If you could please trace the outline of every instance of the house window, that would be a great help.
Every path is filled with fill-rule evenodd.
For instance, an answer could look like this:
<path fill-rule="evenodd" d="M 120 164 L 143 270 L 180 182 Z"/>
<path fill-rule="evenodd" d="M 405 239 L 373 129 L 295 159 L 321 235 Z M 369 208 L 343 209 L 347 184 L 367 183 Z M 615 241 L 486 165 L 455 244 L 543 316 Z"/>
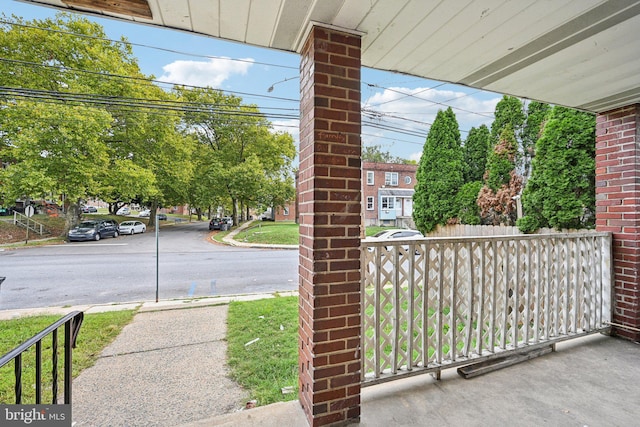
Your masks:
<path fill-rule="evenodd" d="M 381 198 L 381 209 L 384 210 L 390 210 L 395 208 L 394 205 L 395 197 L 390 197 L 384 196 L 382 197 Z"/>
<path fill-rule="evenodd" d="M 404 181 L 405 184 L 407 185 L 411 184 L 412 180 L 413 179 L 409 176 L 405 176 Z"/>
<path fill-rule="evenodd" d="M 374 198 L 373 196 L 369 196 L 367 197 L 366 208 L 368 210 L 373 210 L 374 208 Z"/>
<path fill-rule="evenodd" d="M 374 172 L 372 171 L 367 171 L 367 185 L 374 185 Z"/>
<path fill-rule="evenodd" d="M 385 175 L 385 185 L 390 186 L 398 186 L 398 173 L 396 172 L 386 172 Z"/>
<path fill-rule="evenodd" d="M 289 207 L 284 207 L 284 216 L 288 216 L 289 214 Z"/>

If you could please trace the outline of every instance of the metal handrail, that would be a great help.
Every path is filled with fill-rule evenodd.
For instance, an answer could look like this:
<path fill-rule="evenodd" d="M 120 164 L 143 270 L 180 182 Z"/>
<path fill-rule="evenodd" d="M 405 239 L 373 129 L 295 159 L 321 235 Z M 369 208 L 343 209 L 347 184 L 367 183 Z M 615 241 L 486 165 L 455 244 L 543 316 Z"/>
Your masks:
<path fill-rule="evenodd" d="M 42 342 L 48 335 L 52 334 L 52 395 L 52 404 L 57 404 L 57 388 L 58 368 L 57 333 L 59 328 L 64 325 L 65 329 L 64 352 L 64 404 L 71 404 L 72 386 L 72 349 L 76 347 L 77 337 L 84 318 L 84 312 L 75 311 L 66 315 L 14 349 L 0 357 L 0 368 L 15 360 L 14 370 L 15 380 L 14 385 L 16 404 L 22 404 L 22 354 L 33 346 L 36 345 L 36 385 L 36 404 L 41 404 L 42 390 Z"/>
<path fill-rule="evenodd" d="M 37 233 L 41 236 L 45 234 L 45 225 L 18 212 L 14 212 L 13 224 L 33 231 Z"/>

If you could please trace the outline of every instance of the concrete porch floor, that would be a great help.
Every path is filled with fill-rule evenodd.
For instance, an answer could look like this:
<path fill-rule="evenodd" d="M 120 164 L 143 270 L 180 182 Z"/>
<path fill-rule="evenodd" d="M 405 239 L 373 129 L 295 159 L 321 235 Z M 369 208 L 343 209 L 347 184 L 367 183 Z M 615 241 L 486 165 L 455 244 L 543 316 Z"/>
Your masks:
<path fill-rule="evenodd" d="M 436 381 L 428 374 L 369 387 L 363 388 L 360 426 L 567 426 L 634 426 L 640 424 L 640 345 L 602 335 L 593 335 L 558 344 L 556 352 L 466 381 L 453 369 L 442 372 L 442 381 Z M 222 426 L 308 426 L 298 401 L 265 406 L 184 425 L 189 427 Z"/>

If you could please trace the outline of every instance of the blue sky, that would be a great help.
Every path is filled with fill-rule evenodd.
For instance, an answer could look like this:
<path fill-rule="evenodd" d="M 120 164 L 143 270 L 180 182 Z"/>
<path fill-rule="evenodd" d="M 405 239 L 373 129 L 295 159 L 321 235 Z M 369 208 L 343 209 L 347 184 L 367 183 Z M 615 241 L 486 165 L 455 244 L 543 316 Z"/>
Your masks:
<path fill-rule="evenodd" d="M 219 40 L 187 33 L 85 15 L 89 19 L 102 25 L 109 38 L 117 40 L 124 36 L 131 42 L 142 72 L 163 81 L 199 86 L 210 86 L 227 91 L 240 92 L 244 102 L 258 105 L 266 115 L 275 108 L 289 115 L 297 115 L 299 104 L 298 55 Z M 364 145 L 378 145 L 395 156 L 415 160 L 419 159 L 427 132 L 438 110 L 451 106 L 457 117 L 463 141 L 471 127 L 492 123 L 495 106 L 502 95 L 465 87 L 398 74 L 362 68 L 362 94 L 363 118 L 362 139 Z M 42 19 L 55 15 L 56 10 L 14 1 L 2 0 L 0 12 L 8 17 L 14 14 L 27 20 Z M 271 119 L 275 129 L 290 132 L 298 142 L 297 120 Z M 273 92 L 267 92 L 270 85 L 274 85 Z M 395 130 L 380 129 L 391 127 Z"/>

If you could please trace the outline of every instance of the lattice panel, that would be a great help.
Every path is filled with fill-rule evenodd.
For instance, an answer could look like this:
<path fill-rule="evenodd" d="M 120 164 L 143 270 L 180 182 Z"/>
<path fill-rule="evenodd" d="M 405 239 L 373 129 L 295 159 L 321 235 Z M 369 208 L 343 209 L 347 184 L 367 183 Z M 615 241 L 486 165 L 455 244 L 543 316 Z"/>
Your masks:
<path fill-rule="evenodd" d="M 363 249 L 363 372 L 368 378 L 405 372 L 415 369 L 435 370 L 471 358 L 483 357 L 517 348 L 602 329 L 610 318 L 610 236 L 601 233 L 592 235 L 549 235 L 470 239 L 464 238 L 379 243 Z"/>

